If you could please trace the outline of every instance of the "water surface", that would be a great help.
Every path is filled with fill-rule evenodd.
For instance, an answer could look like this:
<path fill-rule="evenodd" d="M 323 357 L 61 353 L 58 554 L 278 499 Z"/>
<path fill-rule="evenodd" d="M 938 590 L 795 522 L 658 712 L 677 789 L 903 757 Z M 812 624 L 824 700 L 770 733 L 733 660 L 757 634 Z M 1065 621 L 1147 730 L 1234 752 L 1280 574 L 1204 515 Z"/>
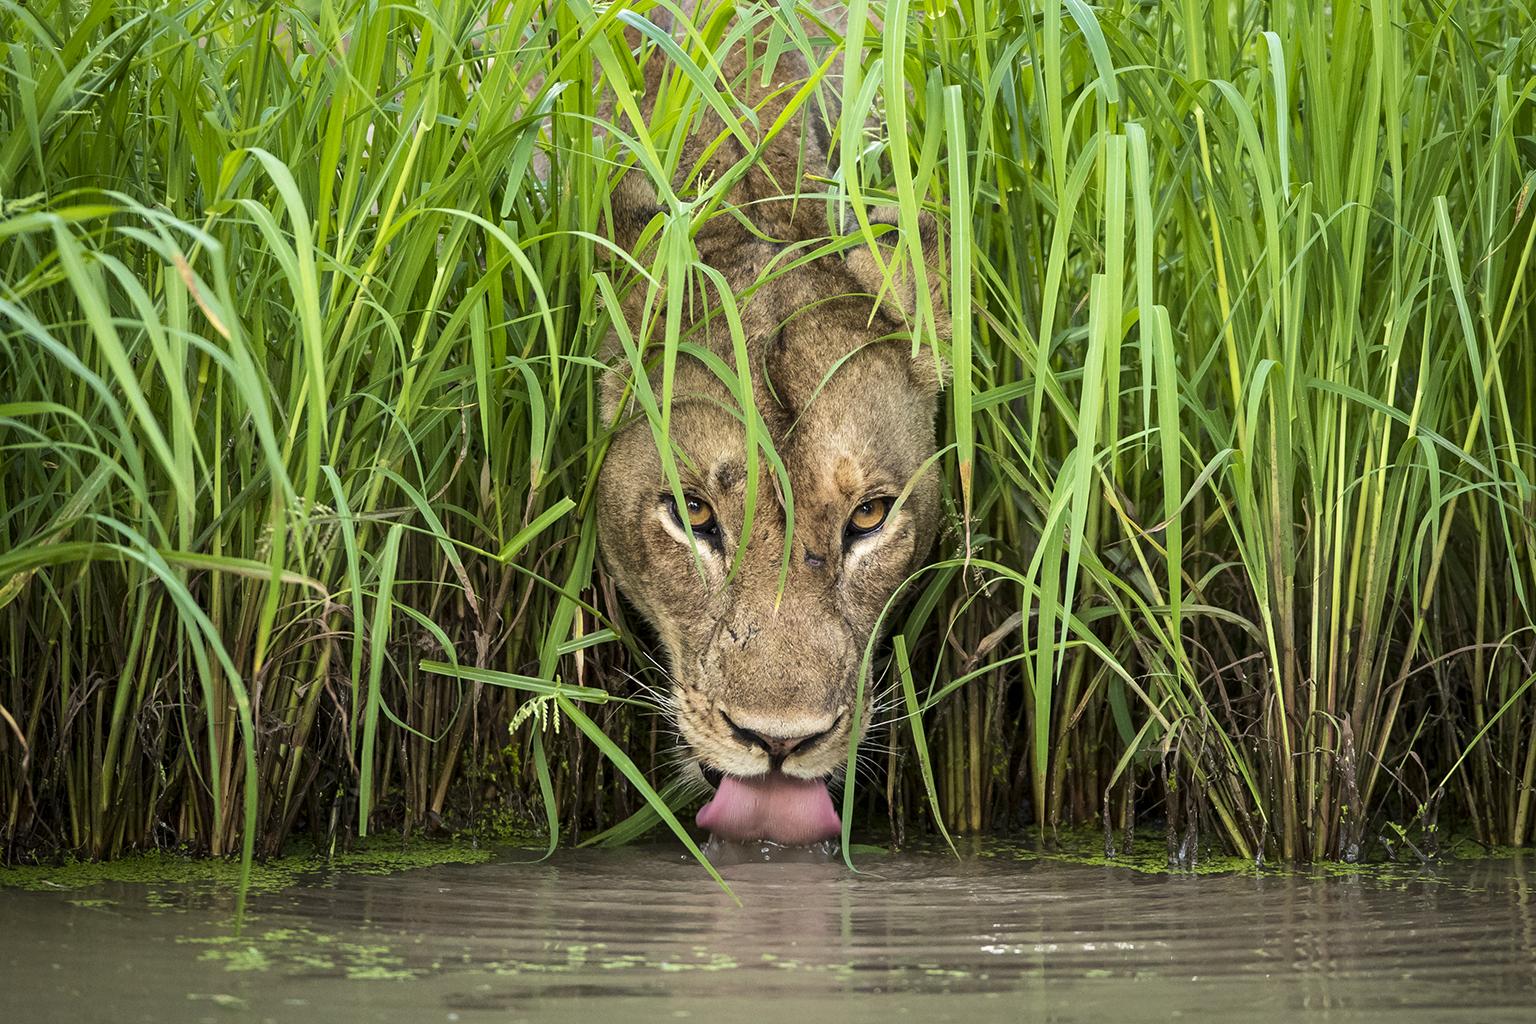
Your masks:
<path fill-rule="evenodd" d="M 253 895 L 244 934 L 230 936 L 230 894 L 196 886 L 106 884 L 71 892 L 0 891 L 0 995 L 8 1022 L 93 1021 L 556 1022 L 702 1021 L 1039 1022 L 1217 1021 L 1492 1022 L 1536 1021 L 1536 912 L 1528 863 L 1516 860 L 1453 863 L 1418 873 L 1321 877 L 1288 874 L 1164 875 L 1000 856 L 962 858 L 930 855 L 861 858 L 858 875 L 837 864 L 739 864 L 724 870 L 743 906 L 737 907 L 671 847 L 568 853 L 542 864 L 518 863 L 521 854 L 474 865 L 446 865 L 385 876 L 324 876 L 280 892 Z"/>

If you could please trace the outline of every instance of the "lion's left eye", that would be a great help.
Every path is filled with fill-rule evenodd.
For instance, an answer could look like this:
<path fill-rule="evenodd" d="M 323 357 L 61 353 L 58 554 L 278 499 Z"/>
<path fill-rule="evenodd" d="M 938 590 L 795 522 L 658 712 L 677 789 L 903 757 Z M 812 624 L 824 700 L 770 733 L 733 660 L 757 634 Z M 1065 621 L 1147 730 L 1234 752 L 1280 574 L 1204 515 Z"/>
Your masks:
<path fill-rule="evenodd" d="M 854 509 L 847 522 L 846 533 L 851 538 L 862 537 L 878 531 L 884 524 L 888 516 L 892 502 L 889 498 L 880 497 L 865 500 Z"/>

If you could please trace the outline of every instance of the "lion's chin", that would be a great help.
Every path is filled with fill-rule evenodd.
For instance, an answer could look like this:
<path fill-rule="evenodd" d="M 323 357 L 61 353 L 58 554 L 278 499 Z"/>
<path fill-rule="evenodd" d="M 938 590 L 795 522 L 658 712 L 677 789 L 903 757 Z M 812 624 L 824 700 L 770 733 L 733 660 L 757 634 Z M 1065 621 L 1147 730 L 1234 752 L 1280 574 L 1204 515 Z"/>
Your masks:
<path fill-rule="evenodd" d="M 775 770 L 763 775 L 747 778 L 723 776 L 714 796 L 697 814 L 697 824 L 718 837 L 738 841 L 765 840 L 786 846 L 812 845 L 841 835 L 841 821 L 833 806 L 825 781 L 792 777 Z"/>

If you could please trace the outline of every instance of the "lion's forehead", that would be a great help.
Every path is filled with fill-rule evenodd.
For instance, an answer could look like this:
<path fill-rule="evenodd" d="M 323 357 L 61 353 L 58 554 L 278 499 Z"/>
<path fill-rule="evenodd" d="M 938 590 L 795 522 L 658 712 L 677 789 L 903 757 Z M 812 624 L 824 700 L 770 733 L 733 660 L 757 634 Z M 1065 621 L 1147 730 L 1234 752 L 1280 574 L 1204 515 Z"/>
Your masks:
<path fill-rule="evenodd" d="M 694 393 L 683 398 L 673 416 L 672 441 L 680 447 L 691 477 L 717 495 L 742 492 L 752 484 L 750 469 L 757 470 L 757 485 L 766 491 L 780 487 L 785 474 L 797 499 L 802 493 L 853 498 L 875 487 L 901 486 L 932 450 L 926 438 L 921 395 L 903 396 L 888 382 L 870 376 L 863 385 L 846 390 L 827 388 L 813 398 L 788 423 L 764 416 L 755 467 L 748 467 L 747 434 L 739 414 L 723 394 L 704 399 Z M 644 423 L 631 428 L 644 431 Z"/>
<path fill-rule="evenodd" d="M 715 309 L 706 314 L 696 306 L 683 316 L 684 337 L 715 358 L 702 358 L 683 348 L 674 364 L 670 442 L 681 450 L 686 482 L 699 485 L 707 496 L 740 510 L 755 473 L 757 496 L 754 536 L 775 544 L 791 504 L 798 529 L 824 517 L 845 518 L 851 503 L 878 492 L 898 493 L 933 451 L 933 398 L 912 379 L 910 341 L 874 304 L 836 260 L 822 260 L 743 289 L 739 304 L 739 332 Z M 746 417 L 741 408 L 741 382 L 729 376 L 741 371 L 745 354 L 759 444 L 754 465 L 748 466 Z M 743 256 L 736 266 L 748 279 L 766 268 Z M 629 428 L 636 440 L 651 436 L 646 424 L 636 421 Z M 659 359 L 650 372 L 658 394 L 664 372 Z M 627 473 L 628 479 L 649 489 L 656 483 Z"/>

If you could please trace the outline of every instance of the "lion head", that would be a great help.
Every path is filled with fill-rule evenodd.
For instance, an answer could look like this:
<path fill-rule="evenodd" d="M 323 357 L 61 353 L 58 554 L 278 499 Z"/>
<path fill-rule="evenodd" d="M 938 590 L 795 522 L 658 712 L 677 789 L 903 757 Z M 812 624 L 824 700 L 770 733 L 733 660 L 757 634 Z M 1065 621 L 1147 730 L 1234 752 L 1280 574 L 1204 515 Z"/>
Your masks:
<path fill-rule="evenodd" d="M 694 762 L 718 789 L 698 820 L 717 835 L 798 844 L 828 839 L 841 829 L 825 784 L 846 762 L 850 729 L 870 716 L 857 706 L 864 655 L 889 600 L 928 555 L 940 520 L 939 484 L 932 469 L 939 372 L 930 349 L 913 350 L 910 326 L 916 291 L 909 281 L 892 289 L 877 254 L 862 242 L 844 249 L 814 238 L 804 216 L 764 193 L 796 180 L 793 161 L 825 154 L 815 132 L 805 131 L 791 148 L 768 146 L 763 173 L 747 175 L 731 198 L 758 230 L 750 231 L 727 213 L 695 236 L 700 260 L 717 271 L 738 299 L 753 405 L 747 410 L 721 368 L 737 368 L 740 351 L 718 303 L 699 300 L 682 313 L 682 336 L 693 348 L 678 354 L 673 372 L 667 437 L 637 410 L 633 363 L 619 355 L 605 388 L 605 409 L 616 430 L 598 478 L 597 511 L 601 555 L 622 592 L 654 628 L 667 656 L 676 724 Z M 653 200 L 616 200 L 615 216 L 649 220 L 655 209 Z M 747 422 L 754 414 L 778 462 L 760 445 L 748 449 Z M 660 397 L 664 370 L 651 358 L 642 384 Z M 631 333 L 641 330 L 636 308 L 615 311 Z M 729 164 L 731 139 L 708 158 Z M 664 459 L 674 463 L 681 489 L 673 487 Z M 772 99 L 757 120 L 773 123 Z"/>

